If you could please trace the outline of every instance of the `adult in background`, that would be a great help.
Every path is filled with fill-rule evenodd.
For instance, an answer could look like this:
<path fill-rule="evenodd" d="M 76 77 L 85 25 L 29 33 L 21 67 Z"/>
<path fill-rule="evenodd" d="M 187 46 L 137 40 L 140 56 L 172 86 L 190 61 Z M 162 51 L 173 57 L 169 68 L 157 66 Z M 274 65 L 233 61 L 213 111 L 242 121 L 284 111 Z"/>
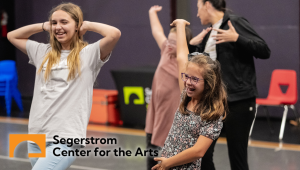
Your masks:
<path fill-rule="evenodd" d="M 211 58 L 220 61 L 222 73 L 222 78 L 227 87 L 229 112 L 224 124 L 224 128 L 226 132 L 227 143 L 231 169 L 234 170 L 248 170 L 247 153 L 249 131 L 254 118 L 255 110 L 255 101 L 258 94 L 256 84 L 256 78 L 254 62 L 254 58 L 266 59 L 270 57 L 270 50 L 264 40 L 258 35 L 245 18 L 229 13 L 226 9 L 226 4 L 225 0 L 198 0 L 197 4 L 198 10 L 197 17 L 199 17 L 202 25 L 210 25 L 212 26 L 204 30 L 190 41 L 190 45 L 198 45 L 197 52 L 204 52 L 209 53 Z M 202 161 L 202 169 L 209 170 L 214 170 L 215 168 L 213 162 L 213 153 L 216 140 L 215 140 L 206 153 Z"/>

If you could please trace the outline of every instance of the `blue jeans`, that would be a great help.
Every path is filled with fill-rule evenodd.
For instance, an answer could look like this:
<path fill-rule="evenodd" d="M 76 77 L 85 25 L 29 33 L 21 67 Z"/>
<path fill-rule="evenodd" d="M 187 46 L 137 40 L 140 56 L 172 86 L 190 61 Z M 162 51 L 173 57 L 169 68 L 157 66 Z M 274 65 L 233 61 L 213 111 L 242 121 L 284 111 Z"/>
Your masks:
<path fill-rule="evenodd" d="M 32 166 L 32 170 L 64 170 L 71 166 L 71 164 L 75 161 L 76 157 L 77 156 L 62 156 L 61 152 L 64 150 L 68 150 L 66 151 L 80 149 L 80 145 L 69 147 L 65 144 L 53 144 L 53 142 L 46 142 L 46 157 L 44 158 L 29 158 Z M 28 153 L 41 153 L 41 151 L 38 145 L 37 144 L 28 142 Z M 60 156 L 58 156 L 54 155 L 53 150 L 59 146 L 60 150 L 55 150 L 55 154 L 60 154 Z"/>

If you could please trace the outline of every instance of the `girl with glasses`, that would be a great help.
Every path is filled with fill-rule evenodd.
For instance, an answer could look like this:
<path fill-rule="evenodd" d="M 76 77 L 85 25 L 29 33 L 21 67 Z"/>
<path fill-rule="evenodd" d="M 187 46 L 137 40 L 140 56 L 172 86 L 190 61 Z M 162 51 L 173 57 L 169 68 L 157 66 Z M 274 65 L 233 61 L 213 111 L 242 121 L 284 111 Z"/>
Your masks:
<path fill-rule="evenodd" d="M 194 56 L 188 61 L 187 56 L 189 52 L 185 36 L 185 26 L 190 24 L 186 21 L 181 19 L 177 19 L 170 25 L 176 26 L 177 32 L 177 47 L 178 77 L 181 96 L 181 101 L 175 115 L 172 126 L 162 149 L 162 154 L 160 158 L 155 158 L 155 161 L 161 161 L 151 169 L 165 170 L 170 169 L 174 170 L 185 169 L 201 169 L 201 159 L 204 155 L 211 144 L 219 135 L 223 126 L 222 120 L 225 118 L 227 105 L 226 94 L 225 88 L 222 82 L 220 70 L 220 64 L 204 54 L 201 54 Z"/>
<path fill-rule="evenodd" d="M 46 134 L 46 158 L 30 158 L 31 165 L 33 170 L 49 169 L 62 170 L 67 169 L 74 161 L 76 157 L 72 156 L 55 156 L 53 148 L 59 147 L 62 150 L 75 150 L 85 146 L 85 142 L 78 146 L 68 147 L 67 144 L 54 144 L 54 136 L 58 135 L 61 138 L 86 138 L 86 134 L 87 126 L 91 111 L 93 90 L 93 85 L 102 66 L 109 60 L 111 52 L 114 48 L 122 33 L 116 28 L 102 23 L 83 21 L 83 14 L 79 6 L 71 3 L 62 3 L 50 11 L 49 21 L 25 26 L 8 33 L 8 40 L 15 46 L 29 57 L 29 63 L 36 67 L 36 75 L 33 99 L 30 111 L 28 130 L 30 134 Z M 50 42 L 47 44 L 36 42 L 28 38 L 32 35 L 43 31 L 47 31 L 50 35 Z M 89 44 L 83 40 L 83 36 L 87 31 L 93 31 L 105 37 L 95 43 Z M 41 152 L 40 148 L 34 142 L 28 142 L 28 153 L 37 153 Z"/>
<path fill-rule="evenodd" d="M 157 5 L 151 7 L 149 11 L 149 15 L 152 34 L 157 44 L 161 51 L 161 57 L 154 76 L 152 86 L 152 94 L 150 102 L 148 108 L 146 118 L 146 125 L 145 130 L 147 135 L 146 140 L 147 145 L 147 149 L 158 150 L 162 147 L 169 131 L 171 127 L 175 112 L 177 108 L 180 101 L 180 92 L 178 82 L 178 72 L 176 56 L 176 43 L 177 39 L 176 28 L 172 28 L 169 33 L 168 37 L 165 36 L 163 28 L 159 20 L 157 13 L 162 10 L 162 7 Z M 151 156 L 147 156 L 147 169 L 150 170 L 156 163 Z M 191 41 L 192 36 L 191 31 L 188 27 L 185 27 L 187 34 L 185 37 L 187 42 Z"/>

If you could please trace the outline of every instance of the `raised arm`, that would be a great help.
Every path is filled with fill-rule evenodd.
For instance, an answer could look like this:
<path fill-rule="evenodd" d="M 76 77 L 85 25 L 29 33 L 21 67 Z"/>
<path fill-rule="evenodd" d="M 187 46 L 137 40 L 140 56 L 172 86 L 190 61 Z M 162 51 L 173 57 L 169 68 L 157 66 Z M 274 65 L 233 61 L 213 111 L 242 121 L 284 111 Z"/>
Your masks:
<path fill-rule="evenodd" d="M 43 25 L 43 23 L 39 23 L 26 26 L 20 28 L 10 32 L 7 35 L 8 40 L 17 48 L 27 55 L 26 47 L 26 43 L 29 37 L 32 35 L 43 31 L 43 29 L 44 27 L 44 30 L 49 31 L 49 22 L 45 22 Z"/>
<path fill-rule="evenodd" d="M 158 45 L 161 50 L 163 42 L 167 39 L 164 33 L 163 27 L 162 26 L 159 20 L 157 13 L 158 12 L 162 10 L 162 7 L 157 5 L 153 6 L 152 6 L 149 11 L 150 24 L 151 26 L 152 34 Z"/>
<path fill-rule="evenodd" d="M 178 78 L 180 90 L 181 93 L 184 88 L 184 84 L 181 78 L 181 73 L 185 71 L 185 68 L 188 61 L 188 57 L 189 51 L 187 44 L 186 38 L 185 27 L 186 25 L 190 25 L 190 23 L 182 19 L 175 19 L 171 24 L 171 26 L 176 26 L 177 28 L 177 60 L 179 73 L 178 76 L 179 76 Z"/>
<path fill-rule="evenodd" d="M 206 34 L 210 32 L 212 28 L 210 27 L 209 27 L 205 29 L 204 28 L 202 32 L 193 38 L 191 39 L 189 43 L 191 44 L 189 45 L 197 45 L 201 43 Z"/>
<path fill-rule="evenodd" d="M 151 169 L 154 170 L 156 169 L 161 170 L 166 170 L 172 167 L 173 167 L 190 163 L 203 157 L 207 150 L 210 146 L 213 141 L 212 139 L 206 137 L 201 135 L 198 139 L 195 145 L 192 147 L 183 151 L 180 153 L 172 157 L 168 158 L 163 158 L 163 157 L 153 159 L 156 161 L 161 161 L 161 163 L 156 165 Z"/>
<path fill-rule="evenodd" d="M 107 57 L 114 48 L 118 41 L 121 35 L 121 33 L 119 29 L 115 28 L 115 27 L 100 23 L 94 22 L 84 21 L 80 29 L 80 36 L 84 35 L 86 31 L 92 31 L 100 34 L 104 37 L 100 42 L 100 59 L 103 60 Z"/>

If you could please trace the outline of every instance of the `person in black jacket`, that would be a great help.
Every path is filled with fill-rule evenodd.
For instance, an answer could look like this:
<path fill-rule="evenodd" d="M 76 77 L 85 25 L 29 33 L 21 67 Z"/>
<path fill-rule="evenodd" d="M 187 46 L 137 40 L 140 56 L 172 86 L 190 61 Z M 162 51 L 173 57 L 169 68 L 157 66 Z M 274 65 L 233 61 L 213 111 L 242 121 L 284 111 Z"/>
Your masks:
<path fill-rule="evenodd" d="M 258 94 L 256 84 L 256 76 L 253 56 L 262 59 L 266 59 L 270 57 L 270 50 L 264 40 L 258 35 L 245 18 L 229 13 L 226 9 L 226 4 L 225 0 L 198 0 L 197 6 L 199 11 L 197 15 L 200 19 L 203 26 L 209 24 L 212 26 L 204 30 L 190 41 L 190 45 L 197 45 L 197 49 L 196 52 L 204 52 L 209 53 L 211 58 L 220 61 L 222 73 L 222 78 L 226 85 L 227 86 L 229 113 L 224 123 L 224 128 L 226 132 L 227 143 L 231 169 L 234 170 L 248 170 L 247 154 L 248 140 L 250 130 L 255 114 L 255 101 Z M 214 141 L 206 153 L 202 160 L 202 169 L 209 170 L 215 170 L 212 157 L 216 141 Z"/>

